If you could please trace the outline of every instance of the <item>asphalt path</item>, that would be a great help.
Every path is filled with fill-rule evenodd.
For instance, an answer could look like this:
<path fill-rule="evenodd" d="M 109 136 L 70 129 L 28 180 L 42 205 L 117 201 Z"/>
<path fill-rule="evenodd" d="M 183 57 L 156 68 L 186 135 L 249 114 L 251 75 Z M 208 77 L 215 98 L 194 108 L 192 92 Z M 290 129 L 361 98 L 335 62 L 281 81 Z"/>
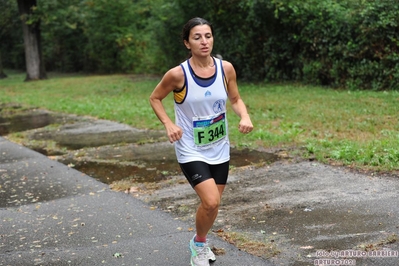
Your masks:
<path fill-rule="evenodd" d="M 170 214 L 154 208 L 128 194 L 112 191 L 107 185 L 68 166 L 52 160 L 41 154 L 6 140 L 0 136 L 0 265 L 144 265 L 148 266 L 169 265 L 189 265 L 190 255 L 187 244 L 193 235 L 189 224 L 173 218 Z M 217 256 L 217 261 L 211 265 L 253 266 L 258 265 L 274 265 L 268 261 L 241 251 L 214 235 L 210 234 L 210 245 L 225 250 L 225 254 Z"/>

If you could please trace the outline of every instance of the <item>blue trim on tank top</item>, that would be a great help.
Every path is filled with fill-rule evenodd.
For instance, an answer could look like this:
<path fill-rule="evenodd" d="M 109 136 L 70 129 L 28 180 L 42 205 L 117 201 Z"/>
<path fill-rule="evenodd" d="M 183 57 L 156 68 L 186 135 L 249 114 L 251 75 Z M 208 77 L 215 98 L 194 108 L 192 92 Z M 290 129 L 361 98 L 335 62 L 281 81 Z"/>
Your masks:
<path fill-rule="evenodd" d="M 214 62 L 215 70 L 215 72 L 211 77 L 207 78 L 203 78 L 196 75 L 191 66 L 189 62 L 189 60 L 187 60 L 188 66 L 190 73 L 193 78 L 193 79 L 199 86 L 204 87 L 208 87 L 212 85 L 215 81 L 217 76 L 217 66 L 215 58 L 212 57 Z"/>

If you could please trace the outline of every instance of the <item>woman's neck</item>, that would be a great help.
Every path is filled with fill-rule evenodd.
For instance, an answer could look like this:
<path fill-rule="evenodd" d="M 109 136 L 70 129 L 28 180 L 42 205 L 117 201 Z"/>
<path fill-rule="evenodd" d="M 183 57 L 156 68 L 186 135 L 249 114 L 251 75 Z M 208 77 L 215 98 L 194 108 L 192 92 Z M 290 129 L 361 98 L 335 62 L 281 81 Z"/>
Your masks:
<path fill-rule="evenodd" d="M 205 58 L 192 57 L 190 58 L 190 62 L 191 66 L 195 67 L 196 68 L 209 68 L 209 67 L 213 68 L 214 66 L 214 61 L 213 57 L 210 56 Z"/>

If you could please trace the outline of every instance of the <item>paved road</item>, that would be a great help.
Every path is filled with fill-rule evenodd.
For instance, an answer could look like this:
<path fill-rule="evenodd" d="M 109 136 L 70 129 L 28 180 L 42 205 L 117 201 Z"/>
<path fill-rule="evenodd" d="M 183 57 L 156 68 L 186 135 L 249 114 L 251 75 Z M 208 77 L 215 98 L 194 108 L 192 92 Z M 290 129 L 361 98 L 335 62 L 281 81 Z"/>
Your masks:
<path fill-rule="evenodd" d="M 175 219 L 168 214 L 159 210 L 152 210 L 149 206 L 127 194 L 111 191 L 108 186 L 84 174 L 26 148 L 10 142 L 0 137 L 0 265 L 144 265 L 148 266 L 167 265 L 189 265 L 188 241 L 194 234 L 189 231 L 190 225 Z M 252 266 L 257 265 L 272 265 L 272 263 L 239 250 L 211 234 L 211 245 L 225 249 L 226 254 L 218 256 L 214 265 Z"/>

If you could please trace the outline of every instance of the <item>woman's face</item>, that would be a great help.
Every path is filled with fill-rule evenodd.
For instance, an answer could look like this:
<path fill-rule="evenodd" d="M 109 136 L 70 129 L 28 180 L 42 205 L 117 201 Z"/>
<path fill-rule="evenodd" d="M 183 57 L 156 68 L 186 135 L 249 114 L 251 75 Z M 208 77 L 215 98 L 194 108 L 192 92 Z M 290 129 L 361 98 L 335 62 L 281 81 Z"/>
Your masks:
<path fill-rule="evenodd" d="M 188 41 L 184 41 L 185 45 L 186 45 L 187 49 L 190 49 L 192 54 L 198 56 L 208 56 L 211 54 L 213 47 L 213 41 L 214 41 L 211 29 L 209 25 L 197 25 L 191 29 Z"/>

